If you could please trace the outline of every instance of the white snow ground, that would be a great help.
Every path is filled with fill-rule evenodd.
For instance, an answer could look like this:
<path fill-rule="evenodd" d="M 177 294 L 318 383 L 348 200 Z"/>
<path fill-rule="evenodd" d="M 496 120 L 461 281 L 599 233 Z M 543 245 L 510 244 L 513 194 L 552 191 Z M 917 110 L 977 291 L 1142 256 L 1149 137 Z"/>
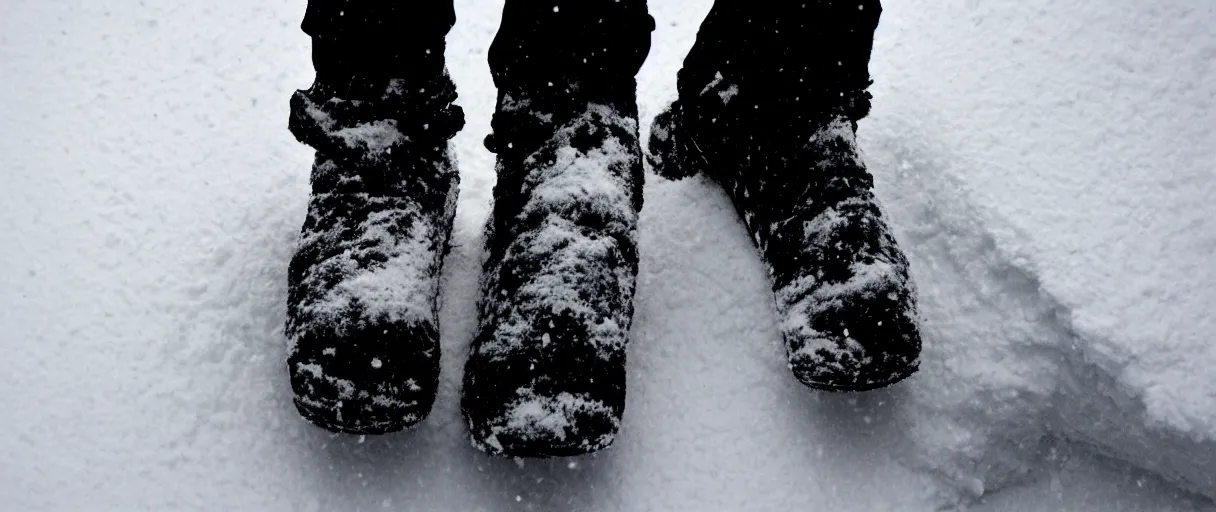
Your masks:
<path fill-rule="evenodd" d="M 446 261 L 443 384 L 433 415 L 414 432 L 366 439 L 328 434 L 302 423 L 289 403 L 282 330 L 286 264 L 304 214 L 310 153 L 286 131 L 287 97 L 311 81 L 307 38 L 297 30 L 304 1 L 181 3 L 7 0 L 0 4 L 0 235 L 0 338 L 5 370 L 0 379 L 0 510 L 929 510 L 961 502 L 981 511 L 1183 511 L 1216 509 L 1216 344 L 1210 343 L 1216 294 L 1216 173 L 1216 70 L 1215 7 L 1200 1 L 889 1 L 875 45 L 875 113 L 861 125 L 861 143 L 921 289 L 927 351 L 922 374 L 893 389 L 852 397 L 808 392 L 786 374 L 763 269 L 724 196 L 699 179 L 675 183 L 650 176 L 642 221 L 642 256 L 624 432 L 614 448 L 595 457 L 519 463 L 487 458 L 469 446 L 456 404 L 462 355 L 473 332 L 481 230 L 493 181 L 491 154 L 480 147 L 494 102 L 484 53 L 497 25 L 501 1 L 461 0 L 448 54 L 470 123 L 457 139 L 463 179 L 454 250 Z M 639 80 L 644 125 L 674 93 L 675 72 L 709 2 L 652 0 L 657 42 Z"/>

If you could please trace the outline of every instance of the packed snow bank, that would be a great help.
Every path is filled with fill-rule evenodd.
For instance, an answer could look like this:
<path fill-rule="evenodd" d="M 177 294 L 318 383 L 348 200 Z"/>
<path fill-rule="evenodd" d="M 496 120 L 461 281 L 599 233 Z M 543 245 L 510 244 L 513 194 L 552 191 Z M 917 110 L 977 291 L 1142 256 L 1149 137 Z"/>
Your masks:
<path fill-rule="evenodd" d="M 1112 375 L 1086 360 L 1082 348 L 1086 341 L 1066 324 L 1068 311 L 1044 291 L 1040 278 L 1026 270 L 1001 250 L 990 230 L 1003 222 L 969 204 L 966 190 L 949 172 L 958 162 L 945 156 L 944 148 L 910 148 L 904 135 L 892 140 L 879 136 L 871 141 L 870 165 L 892 170 L 880 173 L 879 186 L 909 256 L 920 293 L 926 340 L 922 371 L 907 384 L 900 412 L 902 422 L 909 430 L 902 454 L 904 462 L 943 478 L 955 491 L 941 494 L 943 500 L 972 500 L 1039 477 L 1055 456 L 1061 440 L 1078 441 L 1103 453 L 1160 474 L 1196 492 L 1211 496 L 1212 455 L 1216 450 L 1209 442 L 1193 440 L 1181 432 L 1153 430 L 1134 391 L 1112 385 Z"/>
<path fill-rule="evenodd" d="M 978 211 L 967 203 L 963 190 L 942 170 L 950 160 L 908 147 L 903 138 L 862 140 L 871 144 L 867 159 L 879 178 L 878 191 L 886 203 L 901 243 L 908 252 L 914 279 L 918 283 L 925 341 L 921 372 L 907 384 L 907 400 L 901 410 L 909 427 L 907 457 L 913 466 L 928 470 L 949 480 L 966 497 L 975 498 L 1025 478 L 1038 467 L 1048 438 L 1045 423 L 1052 409 L 1060 372 L 1059 348 L 1069 338 L 1055 326 L 1053 305 L 1039 297 L 1036 280 L 1011 265 L 996 247 Z"/>
<path fill-rule="evenodd" d="M 910 222 L 901 225 L 913 246 L 955 236 L 934 231 L 981 222 L 984 248 L 951 247 L 979 300 L 1000 303 L 1004 318 L 962 338 L 966 346 L 939 346 L 945 367 L 925 372 L 932 378 L 955 378 L 978 385 L 963 402 L 946 409 L 960 416 L 967 401 L 986 404 L 966 417 L 988 426 L 1009 423 L 1000 433 L 1024 432 L 963 458 L 984 466 L 994 457 L 1007 462 L 981 469 L 976 478 L 998 487 L 1012 478 L 1012 461 L 1033 453 L 1041 436 L 1048 433 L 1089 444 L 1101 452 L 1147 468 L 1209 497 L 1216 496 L 1216 331 L 1216 202 L 1216 178 L 1210 165 L 1216 158 L 1216 37 L 1209 29 L 1212 7 L 1182 1 L 1148 4 L 1126 0 L 1103 4 L 1038 0 L 1015 4 L 914 1 L 887 4 L 875 49 L 875 110 L 862 135 L 869 138 L 871 167 L 902 170 L 887 176 L 886 197 L 928 206 L 895 205 Z M 969 218 L 921 222 L 947 196 L 981 206 Z M 933 305 L 928 306 L 929 325 L 959 331 L 954 319 L 933 319 Z M 906 199 L 914 181 L 942 191 Z M 930 302 L 939 300 L 922 264 L 922 280 Z M 1007 409 L 1003 418 L 975 419 Z M 993 337 L 1010 342 L 998 350 Z M 968 357 L 988 350 L 978 361 Z"/>

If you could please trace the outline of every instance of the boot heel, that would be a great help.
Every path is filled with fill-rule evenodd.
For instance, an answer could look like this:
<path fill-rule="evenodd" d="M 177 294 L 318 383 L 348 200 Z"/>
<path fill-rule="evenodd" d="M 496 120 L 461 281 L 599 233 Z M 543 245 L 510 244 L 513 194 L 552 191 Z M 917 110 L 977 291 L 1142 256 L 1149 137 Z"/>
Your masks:
<path fill-rule="evenodd" d="M 656 116 L 651 127 L 646 155 L 646 160 L 657 174 L 671 180 L 680 180 L 705 171 L 705 158 L 680 124 L 681 107 L 678 101 L 668 106 L 665 110 Z"/>

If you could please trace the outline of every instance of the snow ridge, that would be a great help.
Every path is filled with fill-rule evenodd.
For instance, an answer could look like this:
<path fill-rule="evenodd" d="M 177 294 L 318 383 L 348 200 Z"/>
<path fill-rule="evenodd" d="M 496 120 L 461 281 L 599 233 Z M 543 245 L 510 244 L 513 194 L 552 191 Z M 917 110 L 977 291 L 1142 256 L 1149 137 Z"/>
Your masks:
<path fill-rule="evenodd" d="M 1216 497 L 1216 443 L 1187 431 L 1152 421 L 1139 390 L 1118 383 L 1120 378 L 1086 354 L 1093 342 L 1072 327 L 1070 310 L 1045 290 L 1036 274 L 1022 266 L 998 245 L 992 231 L 1001 231 L 999 219 L 990 218 L 970 205 L 957 181 L 941 172 L 944 163 L 895 141 L 879 141 L 876 165 L 896 170 L 887 176 L 899 199 L 888 203 L 899 223 L 897 234 L 908 251 L 911 272 L 919 285 L 922 321 L 926 338 L 921 372 L 907 384 L 909 402 L 901 408 L 911 442 L 904 456 L 908 464 L 940 476 L 956 494 L 942 494 L 944 502 L 971 501 L 1033 478 L 1050 466 L 1062 442 L 1080 443 L 1100 453 L 1153 472 L 1184 488 L 1211 498 Z M 970 320 L 961 323 L 956 315 L 963 315 Z"/>

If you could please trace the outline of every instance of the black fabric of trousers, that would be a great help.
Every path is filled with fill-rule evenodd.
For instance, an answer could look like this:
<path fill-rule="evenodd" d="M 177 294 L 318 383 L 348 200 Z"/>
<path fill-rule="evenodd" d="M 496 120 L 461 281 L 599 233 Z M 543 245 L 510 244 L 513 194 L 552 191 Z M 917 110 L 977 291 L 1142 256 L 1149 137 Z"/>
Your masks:
<path fill-rule="evenodd" d="M 502 87 L 526 83 L 541 83 L 568 79 L 589 80 L 632 78 L 640 68 L 649 50 L 654 21 L 647 13 L 645 0 L 506 0 L 501 27 L 489 51 L 489 59 L 496 86 Z M 433 76 L 443 71 L 444 36 L 454 24 L 455 16 L 451 0 L 422 1 L 360 0 L 310 0 L 301 29 L 313 38 L 313 62 L 318 75 L 345 79 L 351 76 L 404 78 Z"/>
<path fill-rule="evenodd" d="M 718 73 L 738 81 L 762 83 L 775 93 L 813 89 L 863 89 L 868 82 L 867 66 L 881 9 L 880 0 L 717 0 L 700 28 L 696 44 L 686 59 L 679 79 L 680 96 L 696 93 Z M 488 56 L 497 87 L 573 79 L 581 81 L 618 80 L 635 77 L 649 51 L 654 21 L 647 13 L 646 0 L 506 0 L 501 25 Z M 313 59 L 318 75 L 346 79 L 353 76 L 394 78 L 431 77 L 443 72 L 445 37 L 456 21 L 452 0 L 418 1 L 388 0 L 309 0 L 302 28 L 313 37 Z"/>
<path fill-rule="evenodd" d="M 693 98 L 720 73 L 727 82 L 762 91 L 773 103 L 795 108 L 792 98 L 823 96 L 831 103 L 830 97 L 864 90 L 869 84 L 868 64 L 873 46 L 873 37 L 882 10 L 879 0 L 792 0 L 771 2 L 751 0 L 717 0 L 700 27 L 695 44 L 687 56 L 679 73 L 678 87 L 680 98 Z M 811 103 L 803 101 L 800 109 Z"/>
<path fill-rule="evenodd" d="M 451 0 L 430 1 L 374 0 L 309 0 L 301 29 L 313 38 L 313 63 L 319 80 L 338 82 L 357 76 L 364 78 L 432 78 L 441 74 L 444 66 L 445 37 L 455 22 L 455 13 Z"/>
<path fill-rule="evenodd" d="M 649 52 L 654 21 L 648 14 L 645 0 L 506 0 L 501 25 L 489 52 L 489 62 L 496 85 L 500 88 L 522 84 L 556 82 L 570 79 L 583 82 L 630 80 L 635 76 Z"/>

